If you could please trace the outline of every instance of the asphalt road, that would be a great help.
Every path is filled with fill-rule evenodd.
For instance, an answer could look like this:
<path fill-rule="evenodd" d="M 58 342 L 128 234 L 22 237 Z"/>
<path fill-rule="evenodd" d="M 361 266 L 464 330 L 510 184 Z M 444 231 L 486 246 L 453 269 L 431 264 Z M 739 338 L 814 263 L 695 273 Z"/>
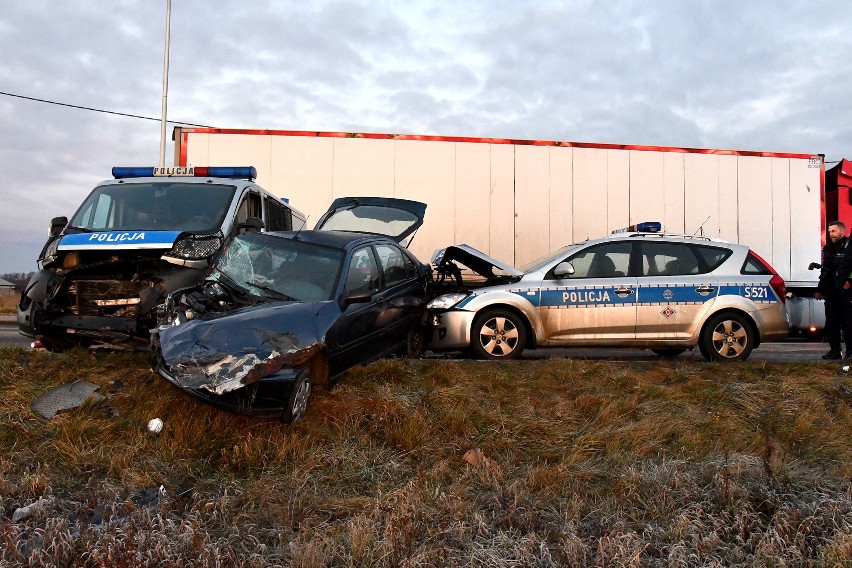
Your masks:
<path fill-rule="evenodd" d="M 823 362 L 820 356 L 828 350 L 826 344 L 810 340 L 792 338 L 782 342 L 765 343 L 752 352 L 749 361 L 763 361 L 776 363 L 799 362 Z M 539 359 L 553 357 L 621 361 L 651 361 L 661 359 L 649 350 L 640 349 L 572 348 L 530 350 L 524 353 L 524 359 Z M 0 320 L 0 345 L 12 345 L 28 347 L 32 340 L 19 334 L 16 325 L 6 317 Z M 679 356 L 677 360 L 704 361 L 696 348 Z M 460 358 L 460 354 L 435 354 L 429 353 L 426 358 Z M 825 361 L 826 364 L 843 364 L 843 361 Z"/>

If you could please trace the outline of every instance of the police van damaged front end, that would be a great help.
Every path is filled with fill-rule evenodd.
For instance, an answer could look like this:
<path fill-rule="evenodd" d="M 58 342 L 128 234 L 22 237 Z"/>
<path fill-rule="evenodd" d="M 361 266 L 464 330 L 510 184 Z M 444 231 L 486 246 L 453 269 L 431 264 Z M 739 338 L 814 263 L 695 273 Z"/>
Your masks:
<path fill-rule="evenodd" d="M 155 324 L 156 307 L 169 292 L 193 284 L 202 278 L 213 254 L 220 249 L 223 238 L 220 232 L 203 235 L 173 231 L 146 231 L 77 232 L 70 227 L 63 234 L 52 236 L 39 260 L 41 267 L 33 276 L 22 294 L 18 308 L 18 322 L 21 333 L 37 339 L 48 349 L 61 349 L 76 345 L 106 345 L 123 348 L 148 348 L 149 331 Z"/>
<path fill-rule="evenodd" d="M 114 179 L 97 184 L 71 219 L 57 217 L 52 220 L 47 241 L 38 259 L 39 268 L 23 291 L 18 308 L 18 331 L 37 340 L 47 349 L 58 350 L 78 345 L 100 345 L 128 349 L 148 349 L 151 330 L 156 324 L 156 307 L 172 291 L 195 284 L 202 279 L 215 255 L 221 250 L 237 209 L 238 188 L 247 184 L 235 179 L 210 176 L 220 174 L 215 168 L 113 168 Z M 225 174 L 249 177 L 256 175 L 252 167 L 234 173 L 230 167 Z"/>

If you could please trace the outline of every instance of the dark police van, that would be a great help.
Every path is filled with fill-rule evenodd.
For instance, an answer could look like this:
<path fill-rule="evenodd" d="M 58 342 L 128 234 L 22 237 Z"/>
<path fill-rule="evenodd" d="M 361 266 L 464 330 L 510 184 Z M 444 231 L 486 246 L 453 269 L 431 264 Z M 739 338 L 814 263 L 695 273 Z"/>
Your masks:
<path fill-rule="evenodd" d="M 306 216 L 252 181 L 258 176 L 254 167 L 158 167 L 115 168 L 112 179 L 98 184 L 69 221 L 65 216 L 52 219 L 49 236 L 38 260 L 39 267 L 22 294 L 17 314 L 20 333 L 40 341 L 46 349 L 60 349 L 76 345 L 105 345 L 128 348 L 147 348 L 150 329 L 155 326 L 156 307 L 169 292 L 200 282 L 212 260 L 232 233 L 261 219 L 267 231 L 302 230 Z"/>

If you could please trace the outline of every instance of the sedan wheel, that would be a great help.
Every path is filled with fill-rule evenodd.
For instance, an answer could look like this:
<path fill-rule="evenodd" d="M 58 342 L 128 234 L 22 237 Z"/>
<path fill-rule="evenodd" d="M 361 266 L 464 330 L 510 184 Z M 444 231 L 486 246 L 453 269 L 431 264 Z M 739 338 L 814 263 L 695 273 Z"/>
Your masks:
<path fill-rule="evenodd" d="M 486 311 L 475 319 L 471 332 L 471 341 L 474 351 L 478 357 L 485 359 L 514 359 L 520 357 L 526 343 L 526 331 L 520 316 L 508 310 L 496 309 Z"/>
<path fill-rule="evenodd" d="M 283 422 L 288 423 L 296 422 L 305 416 L 306 411 L 312 388 L 311 384 L 310 375 L 307 369 L 303 369 L 297 378 L 290 394 L 287 405 L 281 418 Z"/>
<path fill-rule="evenodd" d="M 750 354 L 754 346 L 754 334 L 750 324 L 743 316 L 733 313 L 728 313 L 715 316 L 709 320 L 705 326 L 700 340 L 702 345 L 702 353 L 708 360 L 722 361 L 745 360 Z"/>

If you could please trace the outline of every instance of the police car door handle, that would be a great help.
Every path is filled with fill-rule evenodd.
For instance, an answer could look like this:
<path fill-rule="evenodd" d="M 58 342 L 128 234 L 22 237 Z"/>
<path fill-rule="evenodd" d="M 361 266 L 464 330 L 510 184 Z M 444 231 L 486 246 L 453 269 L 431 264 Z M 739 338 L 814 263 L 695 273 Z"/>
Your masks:
<path fill-rule="evenodd" d="M 707 294 L 715 292 L 715 288 L 702 284 L 702 285 L 695 289 L 700 294 Z"/>
<path fill-rule="evenodd" d="M 623 285 L 613 291 L 615 294 L 621 296 L 619 297 L 624 297 L 635 292 L 632 288 L 627 288 L 627 287 Z"/>

